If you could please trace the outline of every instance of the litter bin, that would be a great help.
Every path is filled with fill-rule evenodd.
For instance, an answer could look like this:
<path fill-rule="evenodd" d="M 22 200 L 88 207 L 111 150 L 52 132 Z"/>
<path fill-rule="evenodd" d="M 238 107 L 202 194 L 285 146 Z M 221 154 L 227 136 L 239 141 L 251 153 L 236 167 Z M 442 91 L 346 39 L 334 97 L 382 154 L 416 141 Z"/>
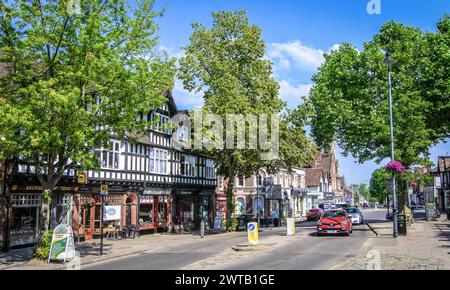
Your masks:
<path fill-rule="evenodd" d="M 280 219 L 278 218 L 274 218 L 274 227 L 280 227 Z"/>
<path fill-rule="evenodd" d="M 398 231 L 399 235 L 407 235 L 407 220 L 406 215 L 398 215 L 397 219 Z"/>

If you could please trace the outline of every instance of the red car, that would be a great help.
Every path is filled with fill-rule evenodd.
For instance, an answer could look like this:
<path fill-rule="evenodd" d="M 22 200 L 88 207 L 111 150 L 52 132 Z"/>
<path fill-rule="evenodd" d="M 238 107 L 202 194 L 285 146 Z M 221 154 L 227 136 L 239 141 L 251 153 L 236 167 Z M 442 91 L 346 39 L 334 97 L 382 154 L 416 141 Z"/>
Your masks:
<path fill-rule="evenodd" d="M 318 222 L 317 227 L 317 235 L 332 234 L 344 234 L 349 237 L 353 230 L 352 225 L 352 221 L 345 210 L 329 210 L 331 211 L 326 211 Z"/>
<path fill-rule="evenodd" d="M 307 221 L 315 221 L 320 219 L 323 213 L 323 210 L 319 208 L 317 209 L 311 209 L 311 210 L 307 212 Z"/>

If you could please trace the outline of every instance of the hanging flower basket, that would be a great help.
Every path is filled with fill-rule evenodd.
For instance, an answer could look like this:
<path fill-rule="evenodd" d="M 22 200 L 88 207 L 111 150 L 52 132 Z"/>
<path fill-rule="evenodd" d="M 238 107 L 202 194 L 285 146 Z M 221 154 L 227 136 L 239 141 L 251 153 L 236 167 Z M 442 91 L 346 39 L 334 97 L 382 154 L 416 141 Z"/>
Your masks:
<path fill-rule="evenodd" d="M 385 169 L 396 173 L 406 173 L 407 171 L 406 169 L 401 162 L 397 161 L 391 161 L 384 167 Z"/>
<path fill-rule="evenodd" d="M 88 199 L 83 203 L 82 207 L 86 208 L 88 209 L 92 207 L 96 204 L 96 200 L 94 198 L 90 198 Z"/>

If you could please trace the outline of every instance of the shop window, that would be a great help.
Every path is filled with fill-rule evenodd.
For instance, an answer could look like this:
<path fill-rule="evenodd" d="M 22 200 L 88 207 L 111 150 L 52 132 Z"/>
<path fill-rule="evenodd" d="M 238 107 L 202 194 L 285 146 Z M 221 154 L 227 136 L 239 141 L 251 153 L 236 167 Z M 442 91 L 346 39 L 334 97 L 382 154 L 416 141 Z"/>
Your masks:
<path fill-rule="evenodd" d="M 142 204 L 140 205 L 140 209 L 139 216 L 140 214 L 139 222 L 139 226 L 144 227 L 152 227 L 153 225 L 153 204 L 151 203 L 147 204 Z"/>

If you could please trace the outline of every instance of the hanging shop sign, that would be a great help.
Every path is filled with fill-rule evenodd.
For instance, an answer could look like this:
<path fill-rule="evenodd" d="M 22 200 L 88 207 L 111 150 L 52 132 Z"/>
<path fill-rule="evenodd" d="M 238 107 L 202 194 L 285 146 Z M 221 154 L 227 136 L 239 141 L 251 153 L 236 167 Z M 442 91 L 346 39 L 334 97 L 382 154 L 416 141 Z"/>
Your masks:
<path fill-rule="evenodd" d="M 101 184 L 100 189 L 100 194 L 103 195 L 108 195 L 108 184 Z"/>
<path fill-rule="evenodd" d="M 109 206 L 104 206 L 104 221 L 120 221 L 121 219 L 121 205 L 113 205 Z"/>
<path fill-rule="evenodd" d="M 58 225 L 53 231 L 52 239 L 48 261 L 49 262 L 53 260 L 56 261 L 61 261 L 65 262 L 75 257 L 75 249 L 73 235 L 73 231 L 71 227 L 67 225 Z"/>
<path fill-rule="evenodd" d="M 87 184 L 88 182 L 87 176 L 86 172 L 82 171 L 80 171 L 79 173 L 78 171 L 77 178 L 77 182 L 80 184 Z"/>

